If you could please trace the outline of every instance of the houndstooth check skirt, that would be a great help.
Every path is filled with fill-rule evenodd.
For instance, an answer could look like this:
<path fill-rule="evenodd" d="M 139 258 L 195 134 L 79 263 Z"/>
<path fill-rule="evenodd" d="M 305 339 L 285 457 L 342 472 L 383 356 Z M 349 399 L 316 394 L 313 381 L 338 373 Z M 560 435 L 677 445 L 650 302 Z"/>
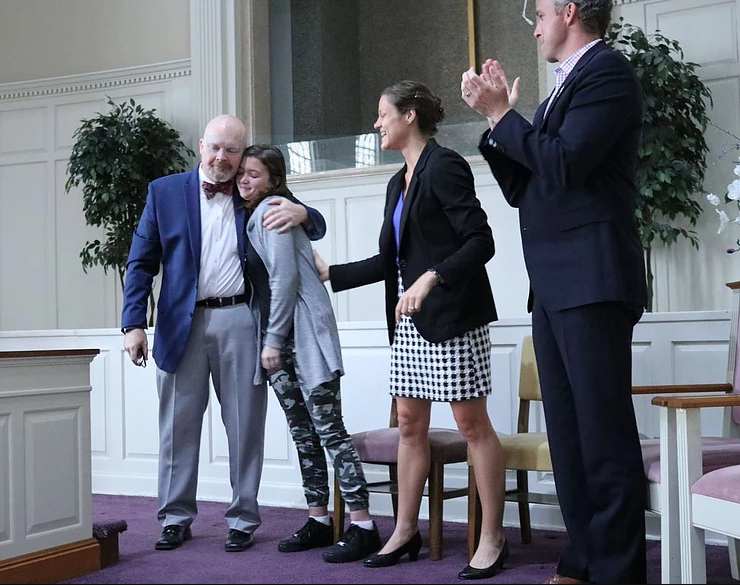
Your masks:
<path fill-rule="evenodd" d="M 491 344 L 489 328 L 487 324 L 440 343 L 429 342 L 420 335 L 410 317 L 403 316 L 400 322 L 396 324 L 393 343 L 391 347 L 390 394 L 397 397 L 418 398 L 441 402 L 460 401 L 489 395 L 492 391 L 491 378 Z M 403 294 L 404 288 L 399 274 L 398 285 L 399 297 Z"/>

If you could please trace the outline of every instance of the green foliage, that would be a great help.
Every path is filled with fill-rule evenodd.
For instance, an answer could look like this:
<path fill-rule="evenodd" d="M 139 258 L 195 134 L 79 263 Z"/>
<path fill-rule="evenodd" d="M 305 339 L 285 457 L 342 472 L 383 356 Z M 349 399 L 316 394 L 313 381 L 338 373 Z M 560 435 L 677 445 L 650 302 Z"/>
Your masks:
<path fill-rule="evenodd" d="M 67 167 L 66 193 L 82 184 L 83 208 L 87 225 L 104 228 L 105 240 L 87 241 L 80 255 L 83 271 L 99 264 L 106 273 L 109 268 L 117 271 L 122 287 L 128 253 L 132 238 L 145 204 L 149 182 L 157 178 L 184 170 L 190 166 L 194 152 L 181 141 L 178 131 L 154 114 L 154 110 L 145 110 L 132 99 L 116 104 L 108 97 L 109 112 L 84 120 L 73 136 L 74 142 Z"/>
<path fill-rule="evenodd" d="M 703 188 L 708 150 L 704 135 L 708 122 L 707 108 L 712 106 L 711 92 L 696 74 L 697 64 L 685 61 L 683 52 L 678 42 L 667 38 L 658 32 L 648 36 L 639 27 L 626 23 L 621 17 L 619 22 L 612 23 L 606 35 L 606 42 L 623 53 L 631 61 L 643 89 L 644 105 L 643 124 L 636 181 L 639 196 L 636 214 L 642 244 L 646 252 L 650 301 L 652 305 L 652 280 L 651 251 L 656 239 L 667 247 L 676 243 L 679 237 L 688 239 L 694 247 L 698 248 L 698 239 L 695 230 L 675 226 L 670 223 L 680 217 L 694 227 L 703 208 L 695 195 L 705 192 Z"/>

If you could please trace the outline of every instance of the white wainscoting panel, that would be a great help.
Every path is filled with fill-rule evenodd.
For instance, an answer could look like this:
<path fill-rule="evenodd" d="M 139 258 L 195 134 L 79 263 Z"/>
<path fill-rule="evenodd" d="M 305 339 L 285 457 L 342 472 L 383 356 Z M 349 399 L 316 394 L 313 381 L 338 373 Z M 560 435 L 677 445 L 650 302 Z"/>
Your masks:
<path fill-rule="evenodd" d="M 144 108 L 155 108 L 158 115 L 178 128 L 185 143 L 195 148 L 200 130 L 192 128 L 190 69 L 187 61 L 23 83 L 0 84 L 0 330 L 116 327 L 120 318 L 120 285 L 117 275 L 96 267 L 84 274 L 79 255 L 85 243 L 100 237 L 103 231 L 87 226 L 82 209 L 81 189 L 65 192 L 67 162 L 73 143 L 73 134 L 83 120 L 108 110 L 108 97 L 117 102 L 132 98 Z"/>
<path fill-rule="evenodd" d="M 122 335 L 117 329 L 0 332 L 0 350 L 99 348 L 100 352 L 91 365 L 92 492 L 155 496 L 158 452 L 156 369 L 151 361 L 147 368 L 135 368 L 122 350 Z M 725 381 L 730 312 L 715 312 L 646 314 L 636 328 L 633 347 L 633 378 L 635 385 Z M 341 382 L 345 424 L 351 433 L 387 425 L 389 412 L 388 379 L 389 349 L 384 321 L 339 322 L 346 373 Z M 488 410 L 497 432 L 512 433 L 516 427 L 518 402 L 519 356 L 522 337 L 530 332 L 529 318 L 500 320 L 492 325 L 493 394 L 488 401 Z M 296 453 L 282 412 L 270 388 L 264 466 L 260 495 L 262 505 L 305 507 Z M 203 500 L 230 501 L 226 443 L 217 403 L 213 394 L 203 425 L 198 496 Z M 658 415 L 647 397 L 634 398 L 640 432 L 649 437 L 659 436 Z M 557 508 L 534 505 L 532 515 L 534 526 L 563 527 Z M 433 405 L 432 426 L 456 428 L 448 404 Z M 445 503 L 445 518 L 454 521 L 466 521 L 466 502 L 461 499 Z M 552 474 L 531 474 L 530 485 L 533 491 L 554 493 Z M 378 514 L 391 515 L 390 498 L 373 493 L 371 507 Z M 462 485 L 466 480 L 466 467 L 463 463 L 448 469 L 448 481 Z M 722 431 L 719 410 L 707 420 L 713 435 Z M 506 509 L 505 520 L 509 525 L 519 522 L 514 505 Z M 383 469 L 367 465 L 368 479 L 380 479 Z M 546 430 L 540 407 L 533 415 L 539 430 Z M 7 426 L 0 416 L 0 438 Z M 424 502 L 421 515 L 428 516 Z M 0 485 L 0 495 L 8 487 Z M 5 513 L 0 505 L 0 520 Z"/>

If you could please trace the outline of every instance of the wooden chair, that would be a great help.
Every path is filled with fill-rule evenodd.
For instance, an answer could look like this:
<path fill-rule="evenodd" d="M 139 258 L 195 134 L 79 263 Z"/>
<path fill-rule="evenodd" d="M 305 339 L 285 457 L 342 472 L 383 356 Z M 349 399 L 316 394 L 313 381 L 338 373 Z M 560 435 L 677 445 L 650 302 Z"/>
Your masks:
<path fill-rule="evenodd" d="M 518 503 L 521 537 L 524 544 L 531 543 L 530 503 L 560 506 L 556 495 L 530 492 L 528 485 L 528 472 L 553 472 L 546 432 L 533 431 L 530 422 L 530 414 L 533 406 L 542 401 L 533 343 L 531 336 L 526 336 L 522 342 L 518 393 L 519 401 L 517 432 L 510 435 L 498 434 L 506 459 L 506 469 L 516 470 L 516 487 L 506 491 L 506 501 Z M 469 477 L 468 481 L 470 493 L 468 503 L 468 557 L 472 558 L 480 536 L 480 523 L 481 513 L 475 481 L 475 474 L 472 460 L 468 454 Z"/>
<path fill-rule="evenodd" d="M 431 456 L 430 470 L 424 494 L 428 501 L 429 517 L 429 537 L 430 559 L 437 560 L 442 559 L 443 549 L 443 504 L 446 499 L 468 496 L 468 487 L 445 487 L 444 478 L 445 465 L 465 462 L 467 457 L 467 442 L 457 429 L 429 428 L 429 437 Z M 383 493 L 391 495 L 394 515 L 396 519 L 398 507 L 397 458 L 399 438 L 396 400 L 392 398 L 389 427 L 352 434 L 352 439 L 363 464 L 383 465 L 388 467 L 388 480 L 367 483 L 370 493 Z M 343 534 L 345 521 L 345 503 L 342 497 L 338 482 L 335 476 L 334 487 L 334 541 L 338 541 Z"/>
<path fill-rule="evenodd" d="M 703 547 L 700 556 L 697 551 L 700 537 L 699 527 L 691 528 L 691 488 L 702 475 L 740 464 L 740 363 L 739 352 L 740 281 L 726 285 L 733 291 L 731 326 L 728 347 L 727 383 L 633 387 L 633 394 L 659 394 L 651 399 L 651 403 L 660 407 L 660 440 L 643 440 L 643 452 L 648 490 L 648 510 L 659 513 L 661 521 L 661 578 L 664 583 L 698 583 L 706 568 Z M 700 408 L 708 406 L 725 407 L 722 437 L 701 436 Z M 728 531 L 732 576 L 739 579 L 740 547 Z M 707 480 L 705 487 L 713 482 Z"/>
<path fill-rule="evenodd" d="M 701 408 L 722 407 L 728 413 L 734 408 L 740 411 L 740 393 L 735 392 L 726 395 L 655 397 L 651 403 L 661 408 L 661 441 L 670 448 L 661 459 L 661 476 L 675 478 L 675 489 L 677 493 L 678 554 L 675 559 L 680 569 L 680 581 L 675 578 L 669 582 L 694 583 L 706 583 L 705 529 L 727 536 L 732 577 L 736 580 L 740 578 L 738 563 L 740 559 L 740 464 L 726 464 L 708 468 L 704 461 L 705 451 L 701 435 Z M 736 426 L 740 420 L 736 419 L 732 424 Z"/>

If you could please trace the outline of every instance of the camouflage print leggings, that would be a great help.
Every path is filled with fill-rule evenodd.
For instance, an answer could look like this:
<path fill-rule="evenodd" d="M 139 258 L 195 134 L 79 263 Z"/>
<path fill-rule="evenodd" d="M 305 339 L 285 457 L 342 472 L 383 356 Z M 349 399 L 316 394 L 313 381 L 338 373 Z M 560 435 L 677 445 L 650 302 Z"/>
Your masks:
<path fill-rule="evenodd" d="M 291 345 L 286 344 L 285 351 L 281 352 L 281 368 L 269 375 L 269 379 L 286 417 L 290 432 L 298 453 L 305 497 L 309 507 L 327 507 L 330 495 L 325 450 L 333 464 L 343 498 L 351 511 L 369 509 L 369 496 L 362 466 L 355 448 L 345 428 L 341 411 L 340 380 L 336 378 L 314 389 L 305 389 L 295 366 Z"/>

